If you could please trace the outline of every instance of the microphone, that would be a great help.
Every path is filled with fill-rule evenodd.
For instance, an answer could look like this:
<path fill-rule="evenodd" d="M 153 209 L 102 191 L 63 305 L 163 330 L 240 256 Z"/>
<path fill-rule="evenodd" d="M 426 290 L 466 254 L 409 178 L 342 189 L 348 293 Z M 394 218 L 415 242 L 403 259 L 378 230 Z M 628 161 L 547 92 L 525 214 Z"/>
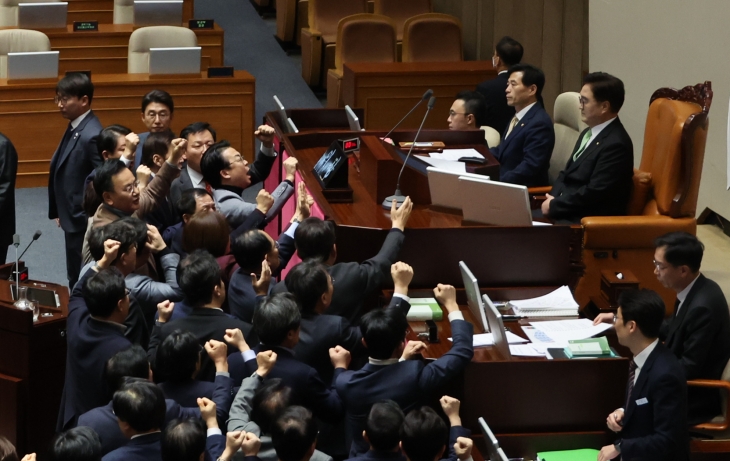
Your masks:
<path fill-rule="evenodd" d="M 416 104 L 383 138 L 388 138 L 391 133 L 414 111 L 422 102 L 427 100 L 433 96 L 433 89 L 428 89 L 424 94 L 421 99 Z"/>
<path fill-rule="evenodd" d="M 14 268 L 11 272 L 11 276 L 10 280 L 16 279 L 16 281 L 19 281 L 18 272 L 19 263 L 19 259 L 23 256 L 34 242 L 39 239 L 42 234 L 41 230 L 37 230 L 32 237 L 32 239 L 20 255 L 21 256 L 17 256 L 17 250 L 20 243 L 18 234 L 13 235 L 13 244 L 16 249 L 16 259 Z M 12 275 L 15 274 L 15 277 Z"/>
<path fill-rule="evenodd" d="M 434 96 L 431 96 L 428 103 L 426 112 L 412 143 L 399 174 L 395 193 L 391 196 L 386 197 L 381 206 L 389 211 L 392 207 L 392 201 L 395 200 L 397 206 L 400 206 L 404 201 L 406 197 L 402 193 L 400 189 L 400 180 L 403 172 L 420 133 L 430 111 L 434 107 L 436 99 Z"/>

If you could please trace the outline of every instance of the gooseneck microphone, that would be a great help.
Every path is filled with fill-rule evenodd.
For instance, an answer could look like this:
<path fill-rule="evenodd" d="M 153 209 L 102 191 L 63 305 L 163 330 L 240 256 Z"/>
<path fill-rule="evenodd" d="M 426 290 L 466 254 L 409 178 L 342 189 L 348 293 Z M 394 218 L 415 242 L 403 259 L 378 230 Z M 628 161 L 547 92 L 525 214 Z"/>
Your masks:
<path fill-rule="evenodd" d="M 20 256 L 17 255 L 18 247 L 20 243 L 18 234 L 13 235 L 13 244 L 15 247 L 16 255 L 16 259 L 14 267 L 14 270 L 11 271 L 11 276 L 10 280 L 12 281 L 14 276 L 17 283 L 19 280 L 18 274 L 19 264 L 19 260 L 27 251 L 34 242 L 39 239 L 42 234 L 41 230 L 37 230 L 32 237 L 32 239 L 20 255 Z"/>
<path fill-rule="evenodd" d="M 386 197 L 381 206 L 389 211 L 392 207 L 392 203 L 395 199 L 397 206 L 400 206 L 404 201 L 406 197 L 402 193 L 400 189 L 400 183 L 401 177 L 412 151 L 415 146 L 423 126 L 430 111 L 434 107 L 436 99 L 434 96 L 431 96 L 428 103 L 426 112 L 411 145 L 402 167 L 399 173 L 396 188 L 394 195 Z"/>
<path fill-rule="evenodd" d="M 422 97 L 404 117 L 382 138 L 388 138 L 391 133 L 414 111 L 422 102 L 427 100 L 433 96 L 433 89 L 428 89 Z"/>

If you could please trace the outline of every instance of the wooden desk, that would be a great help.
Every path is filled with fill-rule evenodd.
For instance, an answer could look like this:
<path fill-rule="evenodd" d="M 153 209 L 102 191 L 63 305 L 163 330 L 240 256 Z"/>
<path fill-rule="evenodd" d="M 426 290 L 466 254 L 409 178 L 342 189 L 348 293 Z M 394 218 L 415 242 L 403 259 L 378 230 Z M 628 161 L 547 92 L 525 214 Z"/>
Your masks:
<path fill-rule="evenodd" d="M 53 313 L 52 317 L 42 317 L 34 324 L 32 320 L 32 312 L 16 310 L 12 305 L 9 281 L 0 280 L 0 434 L 8 438 L 16 447 L 20 455 L 32 452 L 45 453 L 54 433 L 64 383 L 66 356 L 66 323 L 69 294 L 66 287 L 53 284 L 45 284 L 58 293 L 61 303 L 61 309 L 41 307 L 41 312 Z M 33 286 L 34 281 L 20 284 Z"/>
<path fill-rule="evenodd" d="M 465 61 L 444 63 L 348 63 L 344 65 L 344 74 L 342 84 L 343 102 L 351 107 L 365 109 L 365 118 L 363 126 L 369 130 L 390 130 L 412 107 L 422 96 L 427 89 L 432 89 L 437 98 L 435 106 L 425 123 L 424 128 L 437 129 L 448 129 L 447 119 L 449 110 L 457 93 L 464 90 L 474 90 L 479 83 L 493 78 L 497 75 L 489 61 Z M 415 110 L 403 123 L 399 128 L 406 129 L 418 129 L 425 112 L 425 103 L 422 108 Z"/>
<path fill-rule="evenodd" d="M 207 78 L 202 72 L 200 77 L 182 76 L 173 78 L 151 77 L 146 74 L 100 74 L 91 76 L 95 89 L 92 107 L 104 127 L 114 123 L 125 125 L 138 133 L 148 131 L 141 120 L 141 98 L 149 91 L 158 88 L 168 91 L 175 100 L 175 110 L 172 128 L 177 133 L 188 124 L 201 120 L 209 122 L 217 131 L 219 140 L 227 139 L 250 161 L 253 157 L 255 94 L 255 79 L 246 71 L 236 71 L 234 78 Z M 15 145 L 19 156 L 17 187 L 39 187 L 47 185 L 50 160 L 69 121 L 62 118 L 54 101 L 56 81 L 10 83 L 6 80 L 0 80 L 0 124 L 2 131 Z"/>
<path fill-rule="evenodd" d="M 68 8 L 67 23 L 71 24 L 76 21 L 98 20 L 100 24 L 112 24 L 113 20 L 114 0 L 64 0 L 68 2 Z M 189 19 L 194 19 L 194 0 L 183 0 L 183 20 L 186 24 Z"/>

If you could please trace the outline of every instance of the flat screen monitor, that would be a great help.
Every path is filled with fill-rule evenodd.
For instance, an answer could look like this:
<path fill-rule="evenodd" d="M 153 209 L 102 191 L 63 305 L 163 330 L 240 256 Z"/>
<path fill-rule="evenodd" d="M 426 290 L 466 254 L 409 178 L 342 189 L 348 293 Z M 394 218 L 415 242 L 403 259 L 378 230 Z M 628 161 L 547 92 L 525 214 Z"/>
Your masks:
<path fill-rule="evenodd" d="M 459 267 L 462 277 L 467 297 L 467 302 L 471 313 L 475 320 L 481 323 L 483 333 L 489 332 L 489 325 L 486 318 L 484 305 L 480 296 L 478 281 L 464 262 L 460 260 Z"/>
<path fill-rule="evenodd" d="M 177 74 L 200 74 L 201 60 L 201 47 L 173 47 L 171 48 L 150 48 L 149 59 L 149 74 L 154 75 Z"/>
<path fill-rule="evenodd" d="M 498 441 L 483 417 L 478 417 L 478 423 L 483 434 L 486 446 L 487 452 L 485 457 L 485 461 L 501 461 L 498 454 L 499 446 Z"/>
<path fill-rule="evenodd" d="M 460 192 L 459 177 L 472 177 L 475 179 L 490 179 L 487 176 L 451 171 L 432 166 L 426 168 L 431 198 L 431 205 L 461 211 L 462 207 L 463 197 Z"/>
<path fill-rule="evenodd" d="M 511 360 L 511 354 L 507 337 L 503 322 L 502 316 L 487 294 L 482 295 L 484 303 L 487 320 L 491 327 L 491 331 L 493 335 L 494 344 L 500 354 L 504 360 Z"/>
<path fill-rule="evenodd" d="M 285 133 L 289 133 L 289 127 L 287 121 L 289 117 L 286 113 L 286 109 L 279 99 L 277 95 L 274 95 L 273 97 L 276 107 L 280 120 L 280 124 L 281 128 Z"/>
<path fill-rule="evenodd" d="M 299 131 L 297 127 L 291 118 L 287 118 L 287 125 L 289 133 L 295 133 L 293 134 L 299 133 Z"/>
<path fill-rule="evenodd" d="M 26 52 L 8 53 L 7 60 L 7 77 L 9 80 L 20 79 L 58 78 L 59 56 L 59 51 L 48 51 L 46 52 Z"/>
<path fill-rule="evenodd" d="M 165 25 L 182 26 L 183 0 L 177 0 L 156 1 L 144 0 L 135 0 L 133 8 L 133 25 L 139 27 L 146 26 Z"/>
<path fill-rule="evenodd" d="M 66 29 L 68 2 L 42 2 L 37 3 L 18 3 L 18 27 L 24 29 L 42 29 L 61 28 Z"/>
<path fill-rule="evenodd" d="M 464 220 L 500 226 L 533 226 L 532 217 L 527 189 L 525 186 L 511 184 L 464 176 L 459 178 L 460 185 L 459 190 L 462 197 L 462 208 Z"/>
<path fill-rule="evenodd" d="M 361 127 L 359 119 L 349 105 L 345 105 L 345 111 L 349 125 L 351 131 L 365 131 Z"/>

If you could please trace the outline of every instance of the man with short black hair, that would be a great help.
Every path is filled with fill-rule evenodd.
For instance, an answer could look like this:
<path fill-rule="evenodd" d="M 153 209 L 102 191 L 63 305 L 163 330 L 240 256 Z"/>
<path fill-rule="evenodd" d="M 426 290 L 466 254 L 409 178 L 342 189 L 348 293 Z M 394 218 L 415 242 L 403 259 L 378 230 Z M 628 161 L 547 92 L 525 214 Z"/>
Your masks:
<path fill-rule="evenodd" d="M 499 181 L 516 184 L 532 187 L 548 185 L 548 171 L 555 140 L 555 135 L 552 120 L 544 109 L 541 93 L 545 84 L 545 76 L 542 70 L 529 64 L 516 64 L 509 69 L 506 91 L 507 104 L 514 108 L 516 112 L 509 125 L 502 135 L 499 146 L 490 150 L 500 164 Z"/>
<path fill-rule="evenodd" d="M 101 445 L 98 436 L 91 428 L 81 426 L 70 429 L 55 436 L 50 449 L 50 458 L 54 461 L 101 461 L 102 457 Z"/>
<path fill-rule="evenodd" d="M 656 292 L 644 289 L 623 291 L 619 297 L 615 324 L 616 334 L 620 344 L 629 348 L 634 357 L 629 366 L 629 378 L 625 405 L 607 416 L 607 427 L 620 435 L 619 440 L 612 445 L 604 446 L 599 453 L 598 461 L 607 461 L 620 456 L 624 460 L 640 459 L 644 460 L 681 461 L 689 460 L 689 436 L 687 426 L 687 389 L 686 378 L 674 354 L 661 343 L 658 338 L 665 311 L 662 299 Z"/>
<path fill-rule="evenodd" d="M 402 453 L 400 447 L 400 432 L 404 419 L 404 415 L 397 403 L 391 400 L 385 400 L 373 404 L 367 418 L 363 435 L 363 439 L 370 445 L 370 449 L 364 455 L 349 459 L 353 461 L 368 461 L 372 460 L 393 461 L 405 461 L 406 459 Z"/>
<path fill-rule="evenodd" d="M 56 87 L 56 96 L 55 101 L 63 117 L 70 121 L 67 129 L 51 160 L 48 188 L 49 206 L 49 219 L 56 219 L 56 224 L 64 230 L 65 241 L 67 276 L 71 289 L 76 284 L 82 264 L 82 249 L 87 223 L 87 219 L 82 206 L 86 177 L 103 162 L 98 155 L 94 139 L 102 129 L 101 123 L 91 109 L 91 105 L 94 93 L 94 87 L 88 76 L 81 73 L 70 73 L 59 81 Z"/>
<path fill-rule="evenodd" d="M 272 428 L 272 441 L 278 457 L 279 461 L 309 461 L 315 450 L 318 433 L 316 423 L 309 410 L 300 406 L 291 406 L 281 415 Z"/>
<path fill-rule="evenodd" d="M 448 449 L 448 455 L 442 461 L 472 461 L 472 455 L 473 441 L 468 437 L 472 434 L 468 429 L 463 428 L 459 414 L 460 401 L 449 396 L 443 396 L 440 400 L 441 406 L 450 422 L 450 427 L 448 431 L 443 421 L 432 408 L 426 406 L 412 410 L 406 415 L 400 430 L 401 441 L 400 445 L 409 461 L 438 461 Z M 449 446 L 444 444 L 448 432 Z"/>
<path fill-rule="evenodd" d="M 175 206 L 180 199 L 182 193 L 187 190 L 195 188 L 206 189 L 207 186 L 204 180 L 200 165 L 202 157 L 206 150 L 216 142 L 216 132 L 211 125 L 206 122 L 194 122 L 183 129 L 180 134 L 180 138 L 187 140 L 185 156 L 186 160 L 181 169 L 181 173 L 179 177 L 172 182 L 170 193 L 170 199 Z"/>
<path fill-rule="evenodd" d="M 454 102 L 451 107 L 448 119 L 450 130 L 477 130 L 484 124 L 486 109 L 486 104 L 483 97 L 480 93 L 473 91 L 462 91 L 457 94 Z"/>
<path fill-rule="evenodd" d="M 195 380 L 200 371 L 204 349 L 199 343 L 197 337 L 191 332 L 178 329 L 172 332 L 161 344 L 157 349 L 155 362 L 156 366 L 155 373 L 156 379 L 166 398 L 174 400 L 182 406 L 187 407 L 193 407 L 197 405 L 197 399 L 203 397 L 212 398 L 215 387 L 214 382 Z"/>
<path fill-rule="evenodd" d="M 163 90 L 156 89 L 149 92 L 143 97 L 141 105 L 141 120 L 149 131 L 139 134 L 139 143 L 137 147 L 133 171 L 136 171 L 141 163 L 142 157 L 142 147 L 149 134 L 155 132 L 162 132 L 170 130 L 170 125 L 173 119 L 174 111 L 174 103 L 170 94 Z"/>
<path fill-rule="evenodd" d="M 559 175 L 541 207 L 542 215 L 556 222 L 576 224 L 585 216 L 625 216 L 633 185 L 633 143 L 618 117 L 618 113 L 624 102 L 624 86 L 621 80 L 607 73 L 595 72 L 585 76 L 578 103 L 581 110 L 581 118 L 588 128 L 581 133 L 564 169 Z"/>
<path fill-rule="evenodd" d="M 495 48 L 492 58 L 492 65 L 497 72 L 497 76 L 493 79 L 480 83 L 475 90 L 483 95 L 486 105 L 486 118 L 483 125 L 492 127 L 501 134 L 506 130 L 515 113 L 514 107 L 508 105 L 505 95 L 508 77 L 508 69 L 514 65 L 519 64 L 523 55 L 523 48 L 521 44 L 509 36 L 505 36 L 500 39 Z"/>

